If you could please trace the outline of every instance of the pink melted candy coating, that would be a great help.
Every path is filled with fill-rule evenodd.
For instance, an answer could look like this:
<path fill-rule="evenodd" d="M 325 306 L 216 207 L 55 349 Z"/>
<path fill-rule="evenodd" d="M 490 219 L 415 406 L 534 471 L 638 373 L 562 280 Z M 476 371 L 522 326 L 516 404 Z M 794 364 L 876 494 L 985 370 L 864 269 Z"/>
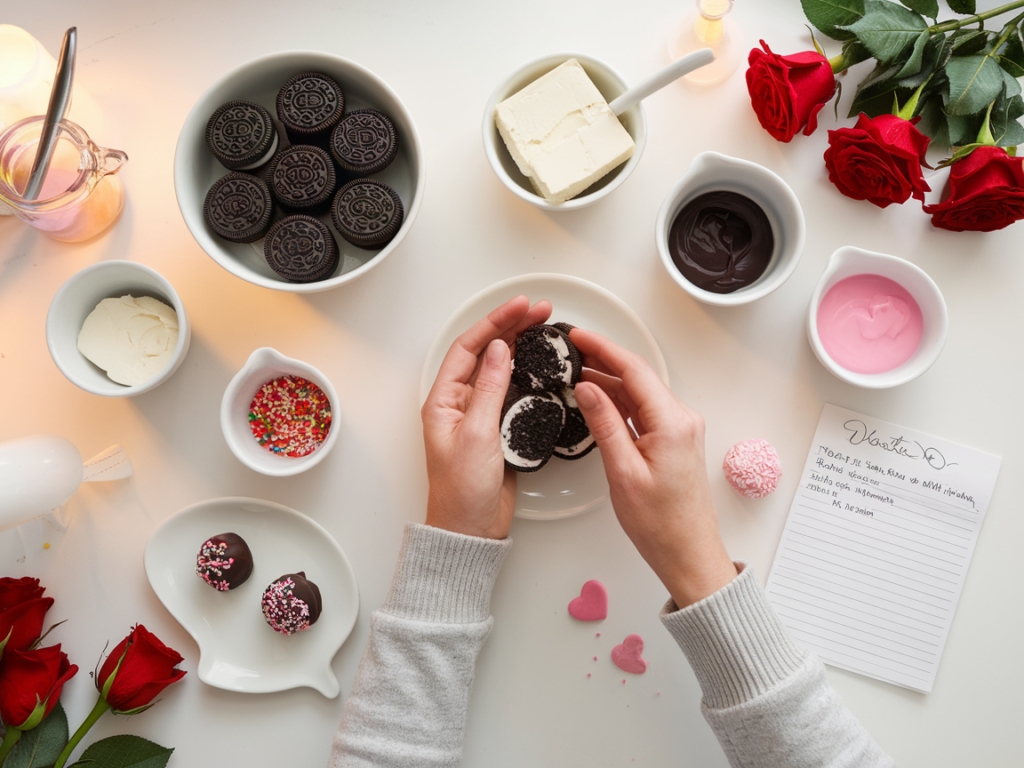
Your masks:
<path fill-rule="evenodd" d="M 775 491 L 781 474 L 781 464 L 778 454 L 772 445 L 763 439 L 749 439 L 737 443 L 727 452 L 723 461 L 723 471 L 728 482 L 738 493 L 747 498 L 761 498 Z"/>
<path fill-rule="evenodd" d="M 875 374 L 893 370 L 911 358 L 919 347 L 923 333 L 923 315 L 917 302 L 907 290 L 893 280 L 874 274 L 859 274 L 839 281 L 825 295 L 818 307 L 817 331 L 825 351 L 838 365 L 854 373 Z"/>

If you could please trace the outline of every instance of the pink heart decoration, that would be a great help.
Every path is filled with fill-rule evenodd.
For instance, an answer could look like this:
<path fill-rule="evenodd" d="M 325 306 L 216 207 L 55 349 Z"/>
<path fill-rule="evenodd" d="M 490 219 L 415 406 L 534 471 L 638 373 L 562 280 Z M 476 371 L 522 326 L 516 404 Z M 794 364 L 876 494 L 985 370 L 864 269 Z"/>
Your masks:
<path fill-rule="evenodd" d="M 570 616 L 581 621 L 599 621 L 607 618 L 608 608 L 608 598 L 606 589 L 602 583 L 596 580 L 589 580 L 583 585 L 580 596 L 575 598 L 569 603 L 568 610 Z"/>
<path fill-rule="evenodd" d="M 641 657 L 644 646 L 644 641 L 639 635 L 633 634 L 626 637 L 622 644 L 615 646 L 611 653 L 612 661 L 622 670 L 634 674 L 641 674 L 645 672 L 649 663 Z"/>

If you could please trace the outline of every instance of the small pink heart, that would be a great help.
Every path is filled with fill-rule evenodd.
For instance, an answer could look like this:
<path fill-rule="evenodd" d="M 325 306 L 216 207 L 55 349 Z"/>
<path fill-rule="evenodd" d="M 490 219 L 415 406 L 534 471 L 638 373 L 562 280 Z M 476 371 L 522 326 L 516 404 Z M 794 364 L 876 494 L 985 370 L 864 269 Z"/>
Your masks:
<path fill-rule="evenodd" d="M 633 634 L 626 637 L 622 644 L 615 646 L 611 653 L 612 661 L 622 670 L 634 674 L 641 674 L 645 672 L 649 663 L 641 657 L 644 646 L 644 641 L 639 635 Z"/>
<path fill-rule="evenodd" d="M 608 608 L 608 598 L 606 589 L 602 583 L 596 580 L 590 580 L 583 585 L 580 596 L 575 598 L 569 603 L 568 610 L 570 616 L 581 621 L 598 621 L 607 618 Z"/>

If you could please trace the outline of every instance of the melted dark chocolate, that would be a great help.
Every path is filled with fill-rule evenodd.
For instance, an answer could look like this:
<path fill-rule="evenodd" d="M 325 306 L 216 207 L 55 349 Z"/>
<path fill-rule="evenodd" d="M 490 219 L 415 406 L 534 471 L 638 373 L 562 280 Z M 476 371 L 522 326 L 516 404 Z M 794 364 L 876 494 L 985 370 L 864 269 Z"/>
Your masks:
<path fill-rule="evenodd" d="M 774 250 L 774 236 L 770 222 L 761 207 L 745 196 L 729 191 L 717 191 L 701 195 L 687 203 L 675 218 L 670 231 L 668 246 L 674 264 L 686 279 L 701 289 L 714 293 L 730 293 L 755 282 L 767 269 Z"/>

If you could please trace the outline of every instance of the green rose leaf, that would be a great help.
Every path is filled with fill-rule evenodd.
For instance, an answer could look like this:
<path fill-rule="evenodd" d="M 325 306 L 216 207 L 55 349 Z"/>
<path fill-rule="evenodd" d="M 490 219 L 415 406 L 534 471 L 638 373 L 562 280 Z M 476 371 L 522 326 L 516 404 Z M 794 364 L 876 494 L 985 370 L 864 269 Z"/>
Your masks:
<path fill-rule="evenodd" d="M 923 31 L 915 42 L 911 55 L 895 77 L 902 78 L 914 75 L 921 71 L 925 46 L 931 37 L 929 31 Z"/>
<path fill-rule="evenodd" d="M 69 738 L 68 720 L 63 708 L 59 702 L 46 718 L 35 728 L 24 732 L 22 737 L 7 756 L 3 768 L 48 768 L 56 762 Z"/>
<path fill-rule="evenodd" d="M 984 115 L 967 115 L 963 116 L 953 115 L 947 115 L 948 142 L 950 146 L 961 146 L 974 141 L 982 125 Z"/>
<path fill-rule="evenodd" d="M 131 735 L 119 735 L 100 740 L 90 745 L 84 752 L 79 760 L 69 768 L 164 768 L 173 752 L 173 748 L 166 748 L 140 737 Z"/>
<path fill-rule="evenodd" d="M 1024 101 L 1018 93 L 1010 98 L 1002 98 L 995 103 L 991 117 L 990 129 L 997 146 L 1003 147 L 1016 146 L 1024 143 L 1024 128 L 1017 119 L 1024 115 Z"/>
<path fill-rule="evenodd" d="M 910 9 L 920 14 L 927 16 L 932 19 L 936 19 L 939 13 L 939 9 L 937 0 L 900 0 L 901 3 Z"/>
<path fill-rule="evenodd" d="M 948 0 L 948 4 L 951 10 L 962 15 L 972 15 L 976 13 L 976 4 L 975 0 Z"/>
<path fill-rule="evenodd" d="M 990 33 L 984 30 L 978 29 L 973 29 L 969 30 L 959 30 L 950 37 L 951 50 L 953 55 L 962 56 L 975 54 L 981 52 L 987 44 Z"/>
<path fill-rule="evenodd" d="M 945 106 L 947 114 L 956 116 L 973 115 L 986 109 L 995 99 L 1004 88 L 1003 71 L 994 58 L 985 54 L 951 58 L 945 69 L 949 82 L 949 91 Z"/>
<path fill-rule="evenodd" d="M 999 63 L 1002 68 L 1014 78 L 1024 77 L 1024 47 L 1019 32 L 1015 31 L 1009 38 L 999 57 Z"/>
<path fill-rule="evenodd" d="M 887 0 L 865 0 L 865 15 L 860 20 L 845 28 L 856 36 L 881 63 L 891 63 L 918 40 L 922 32 L 927 30 L 927 25 L 920 15 Z"/>
<path fill-rule="evenodd" d="M 824 34 L 833 39 L 840 40 L 854 40 L 854 34 L 841 28 L 857 22 L 864 14 L 864 0 L 801 0 L 802 7 L 809 22 Z"/>

